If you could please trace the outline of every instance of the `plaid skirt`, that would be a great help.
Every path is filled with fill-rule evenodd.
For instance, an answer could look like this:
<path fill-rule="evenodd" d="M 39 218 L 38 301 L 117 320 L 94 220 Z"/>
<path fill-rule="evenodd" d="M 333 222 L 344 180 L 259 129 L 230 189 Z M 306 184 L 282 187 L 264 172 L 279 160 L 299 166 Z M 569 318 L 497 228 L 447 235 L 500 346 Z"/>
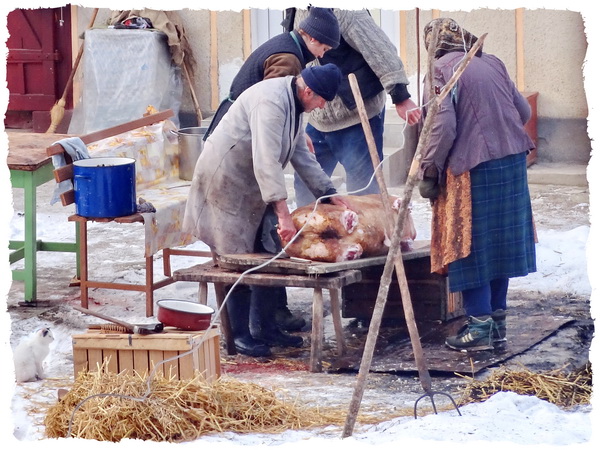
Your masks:
<path fill-rule="evenodd" d="M 471 250 L 469 255 L 448 264 L 449 290 L 455 292 L 480 287 L 494 279 L 518 277 L 536 271 L 535 234 L 527 176 L 526 152 L 483 163 L 470 170 L 472 209 L 472 221 Z"/>

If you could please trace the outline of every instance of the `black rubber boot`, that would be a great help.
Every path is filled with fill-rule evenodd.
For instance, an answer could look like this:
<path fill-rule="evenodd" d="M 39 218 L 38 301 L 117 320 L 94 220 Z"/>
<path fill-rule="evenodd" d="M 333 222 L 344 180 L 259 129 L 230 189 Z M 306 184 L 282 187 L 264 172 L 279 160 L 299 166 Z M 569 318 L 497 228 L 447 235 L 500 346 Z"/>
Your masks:
<path fill-rule="evenodd" d="M 250 288 L 246 286 L 239 286 L 232 291 L 227 299 L 226 304 L 232 333 L 234 338 L 234 342 L 237 352 L 249 356 L 258 357 L 271 356 L 270 348 L 262 342 L 253 338 L 250 332 L 249 325 L 251 294 Z"/>
<path fill-rule="evenodd" d="M 251 325 L 254 338 L 269 346 L 288 347 L 301 347 L 303 344 L 303 337 L 290 335 L 279 328 L 275 320 L 275 308 L 278 298 L 278 288 L 254 286 L 252 290 L 252 311 L 251 315 L 253 322 L 255 319 L 258 323 Z"/>
<path fill-rule="evenodd" d="M 275 319 L 277 324 L 281 330 L 290 331 L 299 331 L 306 326 L 306 320 L 300 316 L 294 316 L 292 312 L 289 310 L 288 306 L 286 289 L 283 287 L 281 288 L 273 288 L 278 290 L 275 307 Z"/>

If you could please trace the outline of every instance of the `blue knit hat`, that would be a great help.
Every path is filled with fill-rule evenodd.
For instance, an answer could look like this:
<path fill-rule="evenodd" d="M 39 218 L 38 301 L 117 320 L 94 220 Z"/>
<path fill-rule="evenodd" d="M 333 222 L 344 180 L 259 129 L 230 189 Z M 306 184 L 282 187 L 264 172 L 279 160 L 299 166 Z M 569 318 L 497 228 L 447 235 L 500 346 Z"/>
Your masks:
<path fill-rule="evenodd" d="M 299 28 L 305 31 L 310 36 L 318 41 L 331 47 L 336 48 L 339 46 L 340 34 L 338 21 L 331 8 L 310 7 L 308 16 L 299 24 Z"/>
<path fill-rule="evenodd" d="M 329 63 L 322 66 L 310 66 L 302 70 L 301 75 L 308 87 L 318 95 L 322 97 L 327 101 L 333 100 L 337 93 L 342 77 L 340 69 L 334 64 Z"/>

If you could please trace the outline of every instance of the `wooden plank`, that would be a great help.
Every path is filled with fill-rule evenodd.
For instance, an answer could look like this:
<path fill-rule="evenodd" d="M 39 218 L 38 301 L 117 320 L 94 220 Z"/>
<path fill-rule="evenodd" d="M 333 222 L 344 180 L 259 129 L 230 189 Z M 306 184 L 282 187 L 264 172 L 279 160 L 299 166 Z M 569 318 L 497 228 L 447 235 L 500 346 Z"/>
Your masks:
<path fill-rule="evenodd" d="M 201 361 L 203 357 L 202 352 L 200 349 L 195 350 L 197 351 L 192 352 L 191 356 L 192 360 L 193 376 L 197 376 L 197 372 L 200 372 Z"/>
<path fill-rule="evenodd" d="M 86 349 L 74 349 L 73 353 L 73 357 L 74 375 L 76 379 L 78 374 L 78 373 L 89 369 L 88 362 L 88 353 Z"/>
<path fill-rule="evenodd" d="M 118 372 L 127 374 L 132 376 L 134 369 L 134 359 L 132 350 L 118 350 Z"/>
<path fill-rule="evenodd" d="M 173 116 L 173 111 L 170 109 L 146 116 L 141 118 L 101 130 L 84 135 L 80 137 L 85 145 L 110 137 L 114 136 L 162 121 L 167 119 Z M 59 143 L 55 143 L 46 149 L 47 156 L 51 156 L 63 153 L 64 149 Z"/>
<path fill-rule="evenodd" d="M 524 68 L 525 64 L 524 47 L 524 8 L 517 8 L 515 11 L 515 24 L 516 46 L 516 82 L 518 90 L 522 91 L 525 87 L 525 77 Z"/>
<path fill-rule="evenodd" d="M 190 352 L 181 352 L 180 354 L 184 355 L 179 357 L 179 379 L 190 379 L 194 377 L 194 371 L 197 366 L 196 361 L 198 351 Z"/>
<path fill-rule="evenodd" d="M 7 162 L 9 169 L 14 170 L 33 171 L 44 165 L 51 163 L 51 159 L 46 152 L 46 147 L 62 139 L 69 137 L 69 135 L 62 134 L 18 132 L 19 133 L 7 133 L 8 139 L 8 149 Z"/>
<path fill-rule="evenodd" d="M 210 359 L 213 364 L 211 367 L 210 377 L 209 381 L 214 381 L 221 376 L 220 344 L 219 339 L 217 338 L 211 341 L 211 359 Z"/>
<path fill-rule="evenodd" d="M 311 340 L 310 371 L 315 373 L 322 371 L 322 348 L 324 332 L 323 315 L 324 311 L 322 289 L 315 289 L 313 295 L 312 327 Z"/>
<path fill-rule="evenodd" d="M 404 69 L 406 73 L 410 73 L 410 69 L 407 64 L 408 59 L 407 54 L 407 44 L 410 40 L 408 39 L 407 30 L 407 11 L 399 11 L 399 24 L 400 36 L 398 44 L 398 48 L 400 49 L 400 58 L 404 63 Z"/>
<path fill-rule="evenodd" d="M 180 359 L 178 358 L 179 352 L 175 351 L 165 351 L 163 355 L 165 362 L 163 365 L 166 374 L 168 378 L 174 377 L 175 379 L 179 379 L 179 367 Z M 172 358 L 174 359 L 167 361 Z"/>
<path fill-rule="evenodd" d="M 277 286 L 334 289 L 360 281 L 362 273 L 358 270 L 347 270 L 334 274 L 327 274 L 320 276 L 306 275 L 263 273 L 254 273 L 244 274 L 241 282 L 246 285 Z M 221 268 L 212 266 L 212 263 L 205 263 L 190 268 L 177 270 L 173 274 L 174 281 L 191 281 L 230 284 L 234 283 L 243 275 L 239 272 L 228 271 Z"/>
<path fill-rule="evenodd" d="M 89 368 L 90 371 L 96 371 L 102 366 L 103 362 L 103 354 L 102 349 L 87 349 Z"/>
<path fill-rule="evenodd" d="M 331 311 L 332 318 L 334 325 L 334 329 L 336 338 L 336 342 L 338 351 L 338 356 L 344 355 L 346 351 L 345 341 L 343 331 L 343 325 L 341 319 L 340 294 L 340 290 L 334 289 L 329 290 Z"/>
<path fill-rule="evenodd" d="M 53 171 L 54 175 L 54 178 L 57 183 L 59 183 L 66 180 L 73 179 L 73 168 L 72 164 L 69 164 L 58 168 Z"/>
<path fill-rule="evenodd" d="M 195 366 L 197 371 L 202 374 L 202 376 L 206 379 L 208 376 L 210 368 L 210 349 L 206 341 L 198 348 L 197 357 L 198 355 L 197 362 L 196 360 L 197 365 Z"/>
<path fill-rule="evenodd" d="M 242 32 L 243 40 L 243 57 L 245 61 L 250 55 L 252 51 L 251 26 L 251 13 L 249 9 L 245 9 L 242 11 L 243 15 L 243 34 Z"/>
<path fill-rule="evenodd" d="M 103 359 L 106 363 L 107 370 L 110 372 L 117 373 L 119 372 L 118 359 L 118 351 L 115 349 L 103 349 Z"/>
<path fill-rule="evenodd" d="M 85 335 L 79 335 L 73 336 L 73 348 L 101 349 L 120 350 L 122 349 L 133 350 L 154 350 L 183 351 L 191 349 L 189 335 L 167 334 L 139 335 L 90 333 Z"/>
<path fill-rule="evenodd" d="M 134 370 L 141 376 L 146 376 L 150 373 L 151 367 L 150 368 L 149 354 L 147 351 L 139 350 L 134 350 L 133 353 L 134 366 Z"/>
<path fill-rule="evenodd" d="M 218 27 L 217 25 L 218 15 L 217 11 L 210 11 L 210 76 L 211 98 L 211 109 L 216 110 L 219 105 L 219 78 L 218 55 Z"/>
<path fill-rule="evenodd" d="M 162 364 L 164 357 L 163 352 L 159 350 L 149 350 L 150 369 L 151 373 L 154 369 L 156 375 L 164 375 L 165 373 L 164 368 L 164 364 Z"/>
<path fill-rule="evenodd" d="M 73 189 L 72 189 L 60 194 L 61 202 L 62 205 L 65 206 L 75 203 L 75 193 Z"/>
<path fill-rule="evenodd" d="M 144 219 L 143 215 L 139 213 L 137 213 L 127 216 L 114 217 L 114 222 L 119 223 L 127 224 L 132 223 L 143 223 Z M 92 219 L 90 220 L 94 220 L 96 219 Z"/>
<path fill-rule="evenodd" d="M 142 214 L 137 213 L 127 216 L 116 217 L 112 218 L 102 218 L 86 217 L 75 214 L 68 217 L 68 221 L 81 222 L 86 222 L 90 221 L 95 222 L 101 222 L 108 223 L 106 222 L 127 223 L 143 223 L 144 221 Z M 73 200 L 74 198 L 74 192 L 73 195 Z M 73 192 L 72 190 L 68 192 Z"/>

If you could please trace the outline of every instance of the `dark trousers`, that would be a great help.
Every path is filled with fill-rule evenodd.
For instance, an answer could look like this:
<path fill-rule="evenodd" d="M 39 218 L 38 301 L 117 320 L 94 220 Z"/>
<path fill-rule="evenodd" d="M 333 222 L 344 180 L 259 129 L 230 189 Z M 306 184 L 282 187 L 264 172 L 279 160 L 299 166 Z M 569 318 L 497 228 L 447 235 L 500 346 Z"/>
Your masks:
<path fill-rule="evenodd" d="M 476 288 L 461 291 L 463 299 L 463 304 L 467 315 L 476 317 L 489 315 L 494 311 L 498 309 L 506 310 L 507 304 L 507 294 L 509 282 L 509 278 L 502 278 L 492 280 L 488 283 Z"/>
<path fill-rule="evenodd" d="M 278 305 L 287 303 L 286 289 L 284 287 L 248 286 L 239 283 L 231 290 L 232 286 L 228 286 L 229 293 L 226 304 L 233 336 L 240 337 L 250 335 L 256 335 L 276 328 L 275 313 Z M 275 227 L 277 219 L 273 210 L 269 205 L 263 217 L 262 223 L 258 230 L 253 251 L 259 253 L 277 253 L 282 248 Z"/>

